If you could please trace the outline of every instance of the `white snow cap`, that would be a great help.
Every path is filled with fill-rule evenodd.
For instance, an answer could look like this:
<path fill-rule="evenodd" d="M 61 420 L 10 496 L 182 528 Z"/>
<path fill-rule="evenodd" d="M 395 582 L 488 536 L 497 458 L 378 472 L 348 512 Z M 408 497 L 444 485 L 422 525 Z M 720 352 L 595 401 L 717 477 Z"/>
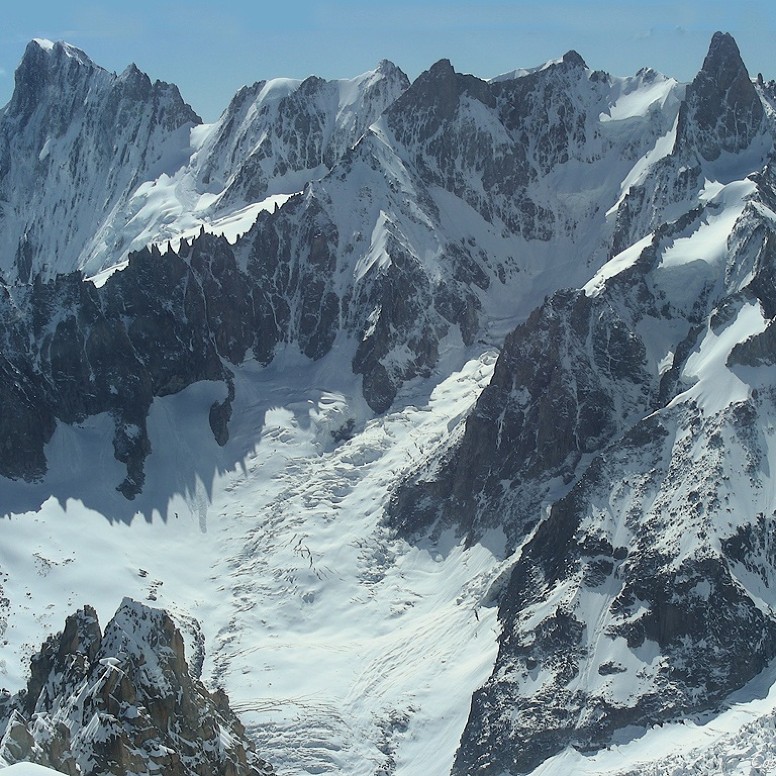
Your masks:
<path fill-rule="evenodd" d="M 2 769 L 4 776 L 60 776 L 58 772 L 43 766 L 27 762 L 21 762 Z"/>

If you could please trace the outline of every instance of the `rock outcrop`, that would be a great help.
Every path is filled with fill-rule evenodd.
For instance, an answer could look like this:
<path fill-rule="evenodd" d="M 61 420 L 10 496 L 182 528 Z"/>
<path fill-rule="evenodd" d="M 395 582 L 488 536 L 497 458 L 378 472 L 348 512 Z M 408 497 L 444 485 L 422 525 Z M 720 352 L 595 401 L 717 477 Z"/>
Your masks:
<path fill-rule="evenodd" d="M 776 293 L 773 162 L 761 153 L 771 141 L 757 93 L 729 36 L 715 35 L 702 72 L 693 83 L 680 110 L 677 144 L 621 202 L 620 220 L 643 193 L 639 232 L 630 232 L 626 248 L 581 289 L 556 292 L 506 339 L 490 384 L 481 394 L 458 443 L 396 491 L 390 511 L 392 524 L 410 538 L 453 525 L 473 544 L 492 530 L 505 532 L 510 550 L 517 550 L 508 582 L 496 592 L 502 629 L 494 674 L 475 695 L 453 772 L 457 775 L 527 773 L 568 746 L 589 752 L 606 746 L 616 734 L 714 711 L 766 667 L 775 655 L 776 611 L 770 591 L 776 571 L 770 546 L 774 508 L 766 487 L 775 398 L 770 378 Z M 718 195 L 699 196 L 723 153 L 732 183 L 715 178 Z M 710 247 L 707 228 L 725 223 L 722 243 Z M 764 167 L 750 176 L 750 163 Z"/>
<path fill-rule="evenodd" d="M 186 664 L 182 636 L 167 613 L 125 599 L 102 633 L 94 609 L 86 606 L 67 619 L 63 632 L 49 639 L 31 661 L 31 673 L 26 689 L 15 696 L 0 697 L 0 763 L 34 762 L 73 776 L 123 776 L 127 773 L 157 773 L 166 776 L 267 776 L 274 771 L 255 751 L 222 690 L 211 694 L 198 679 L 192 677 Z"/>
<path fill-rule="evenodd" d="M 765 110 L 732 35 L 717 32 L 712 38 L 708 52 L 700 71 L 687 89 L 683 106 L 679 114 L 675 152 L 691 148 L 707 161 L 714 161 L 723 153 L 737 153 L 749 147 L 756 138 L 765 132 Z"/>

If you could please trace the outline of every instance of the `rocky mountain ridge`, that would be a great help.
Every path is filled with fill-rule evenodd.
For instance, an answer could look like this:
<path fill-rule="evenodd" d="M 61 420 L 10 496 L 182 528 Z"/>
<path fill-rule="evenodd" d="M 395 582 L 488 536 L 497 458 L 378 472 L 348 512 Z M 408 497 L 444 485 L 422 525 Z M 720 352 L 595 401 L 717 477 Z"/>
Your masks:
<path fill-rule="evenodd" d="M 379 452 L 361 450 L 360 434 L 431 400 L 436 388 L 493 345 L 501 349 L 492 376 L 468 414 L 448 419 L 445 431 L 417 447 L 422 466 L 391 488 L 371 559 L 370 596 L 377 596 L 385 568 L 416 549 L 447 561 L 455 536 L 467 552 L 493 546 L 504 571 L 488 589 L 460 593 L 478 623 L 481 609 L 498 606 L 498 651 L 490 678 L 475 693 L 452 770 L 454 774 L 526 774 L 574 748 L 590 753 L 661 724 L 717 713 L 733 692 L 743 692 L 774 659 L 772 450 L 775 407 L 769 374 L 774 361 L 776 177 L 773 159 L 776 85 L 751 78 L 732 37 L 716 33 L 697 77 L 686 86 L 646 69 L 627 79 L 592 70 L 575 51 L 540 69 L 488 81 L 460 74 L 444 59 L 410 83 L 390 62 L 350 82 L 262 82 L 240 91 L 214 129 L 186 131 L 196 142 L 179 168 L 145 183 L 112 213 L 116 235 L 156 196 L 166 201 L 168 184 L 187 190 L 174 207 L 206 198 L 194 237 L 186 232 L 196 221 L 140 219 L 149 246 L 132 254 L 126 267 L 93 285 L 81 273 L 35 274 L 41 255 L 13 259 L 0 302 L 1 475 L 45 485 L 48 447 L 56 429 L 102 415 L 110 420 L 112 455 L 127 471 L 117 490 L 128 500 L 141 495 L 150 453 L 149 410 L 201 382 L 222 383 L 221 399 L 210 405 L 207 422 L 219 446 L 239 433 L 258 446 L 252 415 L 241 416 L 241 369 L 272 370 L 292 350 L 303 364 L 319 364 L 324 395 L 333 371 L 349 371 L 362 397 L 346 396 L 319 454 L 322 469 L 337 460 L 337 492 L 321 497 L 286 486 L 317 519 L 337 510 Z M 382 719 L 378 760 L 386 772 L 400 772 L 402 738 L 414 715 L 414 698 Z M 24 116 L 34 59 L 56 53 L 73 73 L 91 65 L 76 50 L 31 44 L 14 110 Z M 312 606 L 330 572 L 307 547 L 303 564 L 272 578 L 309 581 L 301 601 Z M 234 242 L 205 232 L 222 216 L 249 209 L 251 227 Z M 279 401 L 301 429 L 325 412 Z M 279 495 L 271 516 L 256 514 L 257 532 L 288 519 Z M 304 554 L 305 524 L 293 522 L 294 555 Z M 264 197 L 289 193 L 304 188 L 275 209 L 263 208 Z M 397 619 L 415 604 L 407 596 L 389 609 Z M 261 556 L 262 542 L 253 537 L 245 546 Z M 111 256 L 118 263 L 133 234 Z M 246 550 L 229 562 L 243 570 Z"/>
<path fill-rule="evenodd" d="M 772 394 L 765 372 L 739 368 L 771 363 L 763 347 L 773 312 L 773 175 L 769 161 L 761 174 L 719 185 L 715 193 L 614 257 L 582 290 L 556 292 L 507 338 L 492 379 L 466 423 L 465 435 L 441 468 L 398 491 L 391 512 L 405 530 L 418 531 L 440 519 L 454 522 L 474 541 L 495 525 L 503 527 L 520 553 L 499 601 L 503 631 L 493 677 L 475 696 L 454 773 L 527 772 L 569 744 L 586 751 L 604 747 L 618 729 L 680 718 L 712 708 L 763 670 L 772 658 L 774 619 L 767 587 L 774 568 L 755 548 L 767 546 L 772 507 L 761 494 Z M 696 195 L 708 184 L 704 164 L 727 152 L 747 154 L 767 132 L 761 103 L 730 37 L 715 36 L 708 56 L 679 113 L 677 140 L 657 175 L 680 174 L 692 147 Z M 680 187 L 674 202 L 648 183 L 641 189 L 659 197 L 662 213 L 688 196 Z M 722 221 L 724 245 L 707 242 L 703 233 Z M 730 503 L 736 492 L 751 508 L 731 515 Z M 708 83 L 720 84 L 721 72 L 738 87 L 709 90 Z M 691 132 L 684 123 L 695 113 Z"/>
<path fill-rule="evenodd" d="M 192 237 L 204 224 L 213 232 L 234 231 L 235 221 L 244 232 L 254 222 L 260 203 L 273 195 L 288 195 L 301 191 L 307 181 L 324 174 L 408 85 L 407 77 L 390 62 L 381 62 L 377 69 L 352 80 L 327 82 L 314 76 L 302 82 L 285 79 L 258 83 L 239 91 L 217 122 L 207 126 L 182 99 L 175 85 L 152 81 L 133 64 L 118 76 L 99 67 L 82 51 L 64 42 L 31 41 L 16 73 L 15 91 L 0 120 L 0 195 L 3 243 L 0 267 L 7 282 L 27 282 L 40 275 L 47 280 L 76 270 L 91 277 L 125 263 L 128 252 L 187 233 Z"/>
<path fill-rule="evenodd" d="M 0 761 L 7 765 L 31 761 L 67 774 L 92 774 L 161 773 L 170 776 L 177 774 L 231 774 L 235 776 L 268 776 L 274 769 L 258 757 L 222 690 L 211 695 L 188 671 L 181 634 L 166 612 L 125 599 L 102 633 L 93 607 L 87 606 L 67 618 L 63 632 L 49 639 L 31 661 L 31 674 L 25 692 L 0 698 Z"/>
<path fill-rule="evenodd" d="M 7 281 L 28 282 L 43 272 L 47 277 L 82 266 L 82 254 L 88 254 L 103 221 L 140 182 L 175 168 L 186 155 L 191 128 L 202 121 L 178 94 L 177 86 L 152 81 L 132 65 L 117 77 L 94 64 L 81 50 L 67 44 L 36 40 L 29 43 L 16 74 L 16 89 L 0 120 L 0 232 L 2 239 L 0 266 Z"/>
<path fill-rule="evenodd" d="M 43 449 L 57 420 L 70 423 L 107 410 L 117 419 L 116 458 L 128 464 L 128 475 L 120 490 L 130 497 L 142 486 L 142 462 L 148 450 L 143 417 L 151 398 L 203 379 L 228 379 L 228 366 L 251 356 L 266 364 L 279 343 L 296 343 L 304 355 L 315 360 L 327 354 L 340 332 L 352 342 L 352 370 L 363 377 L 363 394 L 372 411 L 385 412 L 407 380 L 433 375 L 442 352 L 470 347 L 480 338 L 500 340 L 505 320 L 520 318 L 544 292 L 575 276 L 582 282 L 606 257 L 609 227 L 586 189 L 604 190 L 613 202 L 619 192 L 619 176 L 610 171 L 643 153 L 667 127 L 676 108 L 676 83 L 650 72 L 622 80 L 591 72 L 573 52 L 557 64 L 520 79 L 490 83 L 455 73 L 448 62 L 439 62 L 407 89 L 403 74 L 388 63 L 345 87 L 313 79 L 297 86 L 261 84 L 237 96 L 190 164 L 196 175 L 237 196 L 243 163 L 269 165 L 263 174 L 250 174 L 258 197 L 270 191 L 262 181 L 332 164 L 337 152 L 345 155 L 329 174 L 277 212 L 261 215 L 249 233 L 233 245 L 199 236 L 162 255 L 149 248 L 136 255 L 127 270 L 86 293 L 97 318 L 72 307 L 74 318 L 60 319 L 68 303 L 37 305 L 27 286 L 7 287 L 5 320 L 14 321 L 6 350 L 9 399 L 20 408 L 7 418 L 8 439 L 24 439 L 2 469 L 7 476 L 37 477 L 45 470 Z M 104 353 L 134 353 L 130 360 L 174 371 L 176 388 L 154 378 L 125 378 L 129 362 L 114 367 L 114 381 L 96 380 L 87 348 L 99 338 Z M 667 110 L 627 117 L 628 134 L 602 113 L 622 94 L 646 87 Z M 26 400 L 19 396 L 17 375 L 26 375 L 27 394 L 42 397 L 46 421 L 32 429 Z M 39 332 L 47 330 L 71 352 L 54 364 L 44 338 L 23 334 L 31 312 Z M 67 296 L 75 279 L 35 277 L 44 297 Z M 278 132 L 272 143 L 268 134 L 245 161 L 242 154 L 266 122 Z M 313 130 L 300 105 L 317 112 L 320 100 L 329 106 L 326 120 Z M 290 142 L 298 133 L 319 141 L 309 158 Z M 164 339 L 142 336 L 143 326 L 169 318 Z M 208 162 L 225 155 L 240 160 L 235 170 L 215 172 Z M 175 332 L 181 321 L 202 321 L 188 332 Z M 161 311 L 178 297 L 183 307 L 169 315 Z M 401 93 L 379 121 L 373 122 L 379 109 Z M 189 252 L 203 261 L 204 275 L 188 259 Z M 370 123 L 370 127 L 350 151 L 346 146 Z M 38 44 L 31 44 L 35 57 L 50 57 Z M 23 103 L 26 80 L 20 76 L 18 103 Z M 633 123 L 644 128 L 634 141 Z M 62 393 L 63 382 L 78 390 Z M 588 173 L 580 183 L 579 166 Z M 143 299 L 139 305 L 124 294 Z"/>

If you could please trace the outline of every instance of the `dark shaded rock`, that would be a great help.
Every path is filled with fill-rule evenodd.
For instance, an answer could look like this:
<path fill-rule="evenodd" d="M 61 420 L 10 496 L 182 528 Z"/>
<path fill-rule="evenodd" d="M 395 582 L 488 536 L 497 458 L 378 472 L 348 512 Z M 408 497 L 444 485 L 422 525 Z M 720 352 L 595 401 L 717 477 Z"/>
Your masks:
<path fill-rule="evenodd" d="M 562 58 L 562 62 L 565 64 L 585 69 L 587 66 L 584 60 L 580 54 L 574 50 L 569 50 Z"/>
<path fill-rule="evenodd" d="M 586 114 L 569 94 L 587 77 L 583 61 L 570 51 L 563 61 L 544 70 L 521 78 L 501 82 L 487 83 L 472 76 L 456 73 L 448 60 L 441 60 L 415 80 L 408 90 L 386 111 L 386 119 L 398 141 L 410 149 L 425 184 L 439 185 L 462 199 L 489 221 L 498 216 L 510 230 L 528 239 L 548 240 L 554 231 L 556 217 L 553 211 L 534 201 L 526 190 L 529 183 L 580 153 L 586 142 Z M 503 131 L 479 124 L 471 115 L 487 110 Z M 591 91 L 596 84 L 587 83 Z"/>
<path fill-rule="evenodd" d="M 27 715 L 31 715 L 38 709 L 51 710 L 61 683 L 57 685 L 58 680 L 52 681 L 52 677 L 83 675 L 87 665 L 95 660 L 100 649 L 102 637 L 96 613 L 92 607 L 88 605 L 66 619 L 65 628 L 61 634 L 49 638 L 40 651 L 31 657 L 30 675 L 23 701 L 23 708 Z"/>
<path fill-rule="evenodd" d="M 682 369 L 687 359 L 696 347 L 698 339 L 702 332 L 702 326 L 690 326 L 687 334 L 677 347 L 672 360 L 671 367 L 661 376 L 659 393 L 657 399 L 657 406 L 663 406 L 677 393 Z"/>
<path fill-rule="evenodd" d="M 388 508 L 391 524 L 409 536 L 453 524 L 472 542 L 492 527 L 505 530 L 509 548 L 521 546 L 507 586 L 499 585 L 499 617 L 503 627 L 494 673 L 475 695 L 453 772 L 461 775 L 527 772 L 570 745 L 587 752 L 607 745 L 616 731 L 631 725 L 647 726 L 688 714 L 711 711 L 760 672 L 774 656 L 774 621 L 744 583 L 736 563 L 764 581 L 773 576 L 764 526 L 721 541 L 727 447 L 735 440 L 728 464 L 739 459 L 755 490 L 765 466 L 763 433 L 758 430 L 756 402 L 742 402 L 717 416 L 686 399 L 675 401 L 697 379 L 683 370 L 710 325 L 720 333 L 755 299 L 768 311 L 774 300 L 772 225 L 749 205 L 728 241 L 725 267 L 709 271 L 699 262 L 686 276 L 698 292 L 683 294 L 670 284 L 682 281 L 660 262 L 665 247 L 698 229 L 714 212 L 715 204 L 700 205 L 661 225 L 659 219 L 670 204 L 697 194 L 701 165 L 677 170 L 677 158 L 666 157 L 654 166 L 651 180 L 627 194 L 614 244 L 628 247 L 641 229 L 652 236 L 638 256 L 587 295 L 576 291 L 557 292 L 506 339 L 492 379 L 467 419 L 463 437 L 439 459 L 398 488 Z M 768 331 L 732 351 L 730 364 L 768 365 L 775 345 Z M 631 687 L 629 654 L 618 660 L 607 659 L 624 645 L 627 650 L 662 656 L 642 689 Z M 737 72 L 727 40 L 714 40 L 706 71 Z M 724 105 L 716 124 L 691 140 L 695 144 L 711 137 L 724 152 L 730 115 Z M 774 189 L 768 168 L 756 179 L 763 202 L 770 202 Z M 728 84 L 724 103 L 740 118 L 743 98 Z M 745 149 L 763 129 L 756 114 L 754 126 L 739 136 Z M 584 623 L 579 613 L 606 601 L 598 617 Z M 658 357 L 647 355 L 652 329 L 661 343 Z M 690 106 L 702 104 L 701 91 L 687 93 Z M 688 146 L 674 151 L 684 160 L 696 152 Z M 672 355 L 670 369 L 656 363 L 665 352 Z M 660 541 L 670 529 L 673 543 Z"/>
<path fill-rule="evenodd" d="M 755 137 L 763 132 L 764 109 L 734 40 L 728 33 L 716 32 L 713 37 L 701 70 L 689 86 L 680 113 L 674 152 L 693 148 L 706 160 L 716 160 L 722 152 L 737 152 L 748 147 Z"/>
<path fill-rule="evenodd" d="M 14 365 L 4 355 L 0 359 L 0 433 L 0 475 L 12 479 L 34 480 L 46 473 L 44 446 L 55 430 L 55 416 L 43 399 L 43 391 L 36 378 L 25 365 Z"/>
<path fill-rule="evenodd" d="M 232 380 L 228 380 L 228 396 L 221 402 L 214 402 L 209 411 L 209 424 L 213 433 L 217 443 L 223 447 L 228 441 L 229 437 L 228 424 L 232 414 L 232 403 L 235 397 L 234 384 Z"/>
<path fill-rule="evenodd" d="M 364 396 L 371 409 L 376 412 L 380 413 L 388 411 L 396 396 L 397 389 L 384 366 L 377 362 L 364 375 L 362 388 Z"/>
<path fill-rule="evenodd" d="M 674 479 L 687 477 L 686 463 L 667 455 L 675 440 L 653 415 L 643 423 L 655 428 L 630 434 L 628 445 L 612 444 L 598 456 L 566 497 L 554 503 L 523 549 L 501 600 L 499 616 L 504 625 L 494 674 L 476 694 L 453 772 L 457 774 L 525 773 L 569 745 L 588 752 L 607 745 L 615 731 L 629 725 L 645 726 L 711 709 L 758 674 L 774 656 L 776 622 L 759 608 L 731 571 L 731 563 L 741 563 L 765 580 L 773 572 L 766 554 L 770 531 L 766 519 L 722 542 L 722 552 L 701 534 L 697 549 L 681 557 L 655 550 L 655 538 L 669 517 L 663 504 L 651 506 L 650 488 L 631 481 L 627 488 L 636 505 L 625 519 L 636 533 L 628 550 L 601 539 L 612 527 L 590 519 L 602 501 L 623 486 L 623 474 L 637 457 L 652 481 L 664 482 L 664 500 L 670 504 Z M 608 643 L 599 653 L 607 656 L 616 639 L 625 639 L 630 650 L 664 655 L 652 680 L 627 702 L 616 702 L 577 677 L 594 668 L 598 675 L 620 683 L 629 670 L 615 661 L 595 662 L 600 641 Z M 574 589 L 578 596 L 592 596 L 604 578 L 617 592 L 605 605 L 606 628 L 600 622 L 577 623 L 568 605 L 551 601 L 559 589 Z M 720 484 L 712 455 L 706 463 L 707 474 L 687 509 L 696 515 L 702 498 L 713 505 L 713 495 Z M 741 430 L 757 422 L 745 412 Z M 540 670 L 543 681 L 533 684 Z"/>
<path fill-rule="evenodd" d="M 395 492 L 389 510 L 391 523 L 409 534 L 428 529 L 437 519 L 457 524 L 472 540 L 488 527 L 500 523 L 515 542 L 530 526 L 542 496 L 536 481 L 571 476 L 582 456 L 601 449 L 619 428 L 612 415 L 617 401 L 634 412 L 649 402 L 652 380 L 644 371 L 645 348 L 627 322 L 617 317 L 612 308 L 578 292 L 558 292 L 507 338 L 490 383 L 482 393 L 467 421 L 462 441 L 431 482 L 421 473 Z M 510 507 L 508 523 L 503 515 L 504 482 L 518 494 L 522 504 Z"/>
<path fill-rule="evenodd" d="M 734 346 L 728 358 L 728 366 L 748 366 L 753 367 L 765 365 L 773 365 L 776 361 L 776 326 L 772 319 L 763 332 L 751 336 L 745 341 Z"/>
<path fill-rule="evenodd" d="M 540 624 L 536 631 L 535 647 L 525 644 L 513 645 L 514 652 L 527 674 L 544 669 L 546 665 L 545 650 L 552 650 L 553 656 L 552 670 L 560 675 L 555 698 L 550 704 L 547 697 L 538 697 L 520 704 L 520 711 L 531 718 L 535 727 L 529 732 L 526 728 L 517 739 L 514 731 L 506 722 L 508 710 L 499 708 L 502 692 L 508 692 L 509 680 L 502 682 L 494 677 L 473 696 L 469 722 L 464 732 L 452 771 L 455 776 L 482 774 L 525 773 L 563 748 L 575 723 L 571 693 L 561 688 L 576 676 L 580 650 L 580 643 L 585 626 L 570 613 L 560 610 Z"/>
<path fill-rule="evenodd" d="M 313 173 L 320 178 L 321 168 L 329 170 L 355 145 L 367 129 L 380 115 L 409 85 L 408 77 L 390 61 L 381 60 L 372 78 L 358 86 L 360 93 L 357 106 L 350 110 L 342 109 L 338 83 L 311 76 L 277 101 L 261 99 L 268 82 L 261 81 L 238 91 L 221 118 L 212 143 L 213 152 L 199 173 L 203 184 L 226 190 L 221 203 L 226 204 L 260 201 L 266 194 L 271 183 L 291 173 Z"/>
<path fill-rule="evenodd" d="M 396 238 L 387 240 L 386 250 L 391 262 L 385 269 L 374 266 L 367 272 L 358 289 L 358 296 L 349 303 L 359 308 L 362 330 L 352 364 L 354 373 L 364 375 L 363 389 L 365 398 L 375 412 L 384 412 L 389 408 L 395 397 L 399 386 L 405 381 L 417 376 L 429 376 L 438 358 L 438 342 L 447 330 L 443 322 L 433 315 L 433 286 L 421 263 Z M 392 350 L 406 345 L 412 355 L 405 362 L 386 367 L 384 362 Z"/>

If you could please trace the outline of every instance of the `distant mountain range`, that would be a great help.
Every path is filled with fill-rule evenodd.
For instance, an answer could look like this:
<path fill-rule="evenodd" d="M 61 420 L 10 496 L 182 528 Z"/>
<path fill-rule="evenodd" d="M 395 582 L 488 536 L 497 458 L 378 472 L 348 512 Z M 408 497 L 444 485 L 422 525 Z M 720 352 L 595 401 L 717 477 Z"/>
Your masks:
<path fill-rule="evenodd" d="M 204 125 L 173 85 L 152 81 L 134 66 L 112 75 L 69 44 L 35 40 L 26 48 L 11 101 L 0 113 L 0 525 L 9 555 L 0 568 L 0 632 L 9 656 L 0 665 L 14 691 L 0 698 L 0 763 L 27 759 L 71 773 L 186 772 L 262 773 L 270 761 L 281 773 L 418 774 L 682 773 L 719 755 L 730 773 L 776 767 L 776 749 L 755 731 L 753 751 L 738 757 L 744 723 L 767 729 L 776 641 L 776 479 L 776 168 L 776 82 L 750 77 L 733 37 L 716 32 L 698 75 L 687 85 L 645 68 L 627 79 L 590 69 L 578 53 L 484 82 L 440 60 L 412 82 L 390 61 L 352 80 L 264 80 L 239 91 L 216 124 Z M 182 639 L 205 654 L 200 681 L 175 671 L 194 704 L 174 732 L 135 687 L 113 703 L 104 693 L 108 660 L 143 667 L 167 660 L 168 639 L 183 671 Z M 26 696 L 18 680 L 37 644 L 77 606 L 86 603 L 64 628 L 86 628 L 89 643 L 50 640 L 34 662 Z M 134 617 L 162 624 L 138 640 L 123 637 L 122 655 L 96 653 Z M 93 621 L 111 616 L 124 595 L 157 601 L 176 618 L 126 599 L 103 636 Z M 226 689 L 248 728 L 246 733 L 215 688 Z M 688 759 L 665 751 L 668 739 L 696 752 Z M 208 714 L 212 746 L 191 720 Z M 55 580 L 64 592 L 37 614 Z M 157 732 L 139 733 L 132 708 Z M 101 592 L 93 592 L 89 569 L 99 568 Z M 716 735 L 695 734 L 713 719 Z M 186 755 L 183 739 L 202 743 Z"/>

